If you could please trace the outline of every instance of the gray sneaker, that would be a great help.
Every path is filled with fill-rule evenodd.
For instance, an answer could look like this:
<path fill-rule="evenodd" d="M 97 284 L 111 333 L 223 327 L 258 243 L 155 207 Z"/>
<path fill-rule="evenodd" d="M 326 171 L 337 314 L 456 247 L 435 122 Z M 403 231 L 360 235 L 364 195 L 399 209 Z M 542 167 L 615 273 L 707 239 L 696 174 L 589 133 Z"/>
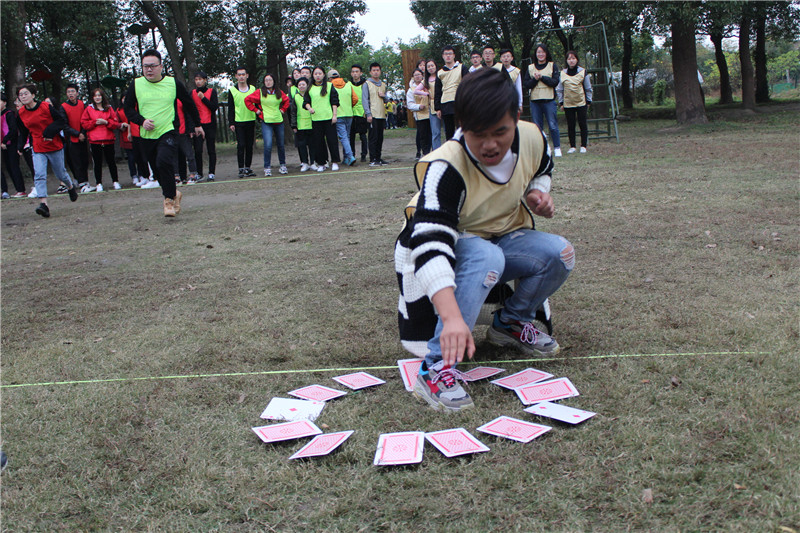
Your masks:
<path fill-rule="evenodd" d="M 415 396 L 424 400 L 435 410 L 459 411 L 463 409 L 472 408 L 474 404 L 471 398 L 458 383 L 456 379 L 461 379 L 461 373 L 453 368 L 447 368 L 439 371 L 429 370 L 425 373 L 419 373 L 413 388 Z"/>
<path fill-rule="evenodd" d="M 500 346 L 511 346 L 525 353 L 536 356 L 549 356 L 557 354 L 560 348 L 555 339 L 534 327 L 531 323 L 514 322 L 509 324 L 500 320 L 498 311 L 496 312 L 491 326 L 487 332 L 487 340 L 493 344 Z"/>

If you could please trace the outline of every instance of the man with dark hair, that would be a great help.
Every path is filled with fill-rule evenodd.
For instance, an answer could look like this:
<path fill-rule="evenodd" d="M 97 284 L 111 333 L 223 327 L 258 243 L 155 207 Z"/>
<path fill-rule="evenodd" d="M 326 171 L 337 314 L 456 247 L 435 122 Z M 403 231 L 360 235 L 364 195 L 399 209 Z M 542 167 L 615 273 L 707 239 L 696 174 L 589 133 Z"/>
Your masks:
<path fill-rule="evenodd" d="M 369 142 L 370 166 L 379 166 L 388 164 L 382 158 L 382 148 L 387 115 L 385 104 L 387 100 L 387 84 L 381 80 L 381 67 L 379 63 L 374 62 L 370 64 L 370 76 L 362 86 L 362 103 L 369 128 Z"/>
<path fill-rule="evenodd" d="M 66 162 L 72 173 L 73 178 L 78 182 L 79 189 L 85 187 L 89 188 L 88 179 L 88 141 L 81 125 L 81 117 L 85 108 L 85 104 L 78 96 L 78 85 L 71 83 L 66 86 L 67 100 L 61 104 L 66 115 L 68 124 L 64 131 L 66 139 Z M 62 185 L 56 193 L 63 193 L 67 191 Z"/>
<path fill-rule="evenodd" d="M 442 51 L 442 57 L 445 63 L 442 69 L 437 72 L 437 77 L 435 85 L 434 109 L 437 115 L 444 123 L 445 127 L 446 139 L 451 139 L 455 132 L 454 107 L 455 94 L 463 77 L 469 74 L 469 67 L 461 64 L 455 60 L 455 49 L 451 46 L 445 46 Z"/>
<path fill-rule="evenodd" d="M 204 136 L 197 110 L 191 96 L 184 84 L 172 77 L 162 75 L 163 65 L 160 53 L 152 49 L 144 52 L 141 65 L 144 75 L 135 79 L 128 89 L 124 103 L 124 111 L 129 121 L 140 126 L 141 145 L 161 187 L 164 198 L 164 217 L 174 217 L 181 212 L 182 193 L 177 190 L 174 175 L 174 166 L 178 156 L 177 147 L 178 142 L 177 138 L 180 121 L 178 115 L 177 101 L 181 102 L 184 113 L 189 114 L 194 127 L 194 135 Z"/>
<path fill-rule="evenodd" d="M 484 300 L 495 285 L 517 280 L 516 291 L 495 314 L 487 336 L 491 343 L 511 346 L 533 356 L 552 356 L 560 350 L 557 341 L 531 324 L 539 306 L 563 284 L 574 266 L 574 247 L 563 237 L 534 230 L 534 215 L 549 218 L 554 214 L 553 200 L 549 194 L 552 162 L 545 137 L 535 124 L 519 121 L 518 97 L 515 88 L 502 73 L 489 68 L 467 75 L 458 89 L 453 111 L 460 127 L 451 141 L 421 159 L 414 169 L 420 191 L 406 209 L 407 222 L 395 245 L 395 263 L 400 289 L 398 317 L 402 345 L 418 357 L 424 357 L 413 392 L 436 409 L 456 411 L 474 406 L 472 400 L 457 382 L 461 375 L 454 366 L 476 352 L 472 332 Z"/>
<path fill-rule="evenodd" d="M 203 181 L 203 142 L 205 141 L 207 147 L 209 163 L 208 170 L 208 181 L 214 181 L 216 168 L 216 149 L 215 144 L 217 129 L 216 112 L 218 108 L 218 98 L 216 89 L 207 86 L 208 76 L 204 71 L 198 71 L 195 75 L 195 88 L 191 93 L 201 121 L 200 123 L 206 138 L 195 136 L 193 140 L 197 173 L 196 182 Z"/>
<path fill-rule="evenodd" d="M 256 117 L 255 112 L 249 110 L 244 103 L 246 97 L 255 92 L 256 88 L 248 83 L 249 73 L 245 67 L 238 67 L 235 72 L 237 83 L 230 88 L 228 98 L 229 120 L 230 128 L 236 135 L 237 144 L 238 178 L 256 176 L 251 168 L 255 138 L 255 131 Z"/>
<path fill-rule="evenodd" d="M 363 68 L 358 64 L 353 64 L 350 71 L 352 82 L 358 101 L 353 107 L 353 122 L 350 131 L 350 143 L 354 157 L 356 152 L 355 137 L 358 133 L 361 143 L 361 162 L 365 162 L 368 152 L 368 142 L 367 137 L 368 123 L 365 117 L 365 111 L 363 105 L 362 85 L 365 81 L 362 76 L 363 72 Z"/>
<path fill-rule="evenodd" d="M 470 54 L 470 61 L 471 65 L 469 68 L 470 73 L 483 68 L 483 66 L 481 62 L 482 58 L 481 54 L 477 49 L 473 49 Z"/>
<path fill-rule="evenodd" d="M 494 68 L 497 70 L 501 70 L 502 65 L 499 63 L 495 63 L 495 49 L 491 46 L 487 45 L 483 48 L 482 55 L 484 65 L 488 68 Z"/>

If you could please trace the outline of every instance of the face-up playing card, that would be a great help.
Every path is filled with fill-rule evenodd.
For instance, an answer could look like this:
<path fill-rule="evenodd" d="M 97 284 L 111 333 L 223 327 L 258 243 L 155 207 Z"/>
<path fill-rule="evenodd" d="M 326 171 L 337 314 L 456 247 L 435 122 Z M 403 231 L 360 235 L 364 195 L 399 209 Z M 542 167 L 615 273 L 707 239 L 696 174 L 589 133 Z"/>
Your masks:
<path fill-rule="evenodd" d="M 476 367 L 462 374 L 465 376 L 466 381 L 475 381 L 488 378 L 498 374 L 506 370 L 498 368 L 490 367 Z"/>
<path fill-rule="evenodd" d="M 416 382 L 420 367 L 424 359 L 405 359 L 397 361 L 403 381 L 405 387 L 407 391 L 412 392 L 415 381 Z"/>
<path fill-rule="evenodd" d="M 580 395 L 577 390 L 568 378 L 560 378 L 521 387 L 514 390 L 524 405 L 528 405 L 545 401 L 553 401 Z"/>
<path fill-rule="evenodd" d="M 508 389 L 514 390 L 521 387 L 547 379 L 553 378 L 553 375 L 533 368 L 528 368 L 521 371 L 503 378 L 491 381 L 492 383 Z"/>
<path fill-rule="evenodd" d="M 354 431 L 346 431 L 327 434 L 318 435 L 289 458 L 294 459 L 310 457 L 321 456 L 329 454 L 345 442 Z"/>
<path fill-rule="evenodd" d="M 489 451 L 489 448 L 478 440 L 463 428 L 456 428 L 426 434 L 425 438 L 447 457 L 453 457 L 462 455 Z"/>
<path fill-rule="evenodd" d="M 535 415 L 543 416 L 571 424 L 578 424 L 596 415 L 596 413 L 549 402 L 541 402 L 524 409 L 525 411 Z"/>
<path fill-rule="evenodd" d="M 356 390 L 372 386 L 384 384 L 386 382 L 365 372 L 357 372 L 350 374 L 331 378 L 334 380 L 354 390 Z"/>
<path fill-rule="evenodd" d="M 414 464 L 422 462 L 425 432 L 402 432 L 400 433 L 381 434 L 379 438 L 376 453 L 374 460 L 374 465 L 391 465 Z"/>
<path fill-rule="evenodd" d="M 485 433 L 503 437 L 520 442 L 526 443 L 553 429 L 549 426 L 541 425 L 505 416 L 501 416 L 482 426 L 477 428 L 477 430 Z"/>
<path fill-rule="evenodd" d="M 308 420 L 301 420 L 271 425 L 252 428 L 262 441 L 266 443 L 270 443 L 316 435 L 321 434 L 322 430 L 317 427 L 314 423 Z"/>
<path fill-rule="evenodd" d="M 324 402 L 348 394 L 345 392 L 320 385 L 311 385 L 291 391 L 288 394 L 304 399 Z"/>
<path fill-rule="evenodd" d="M 259 417 L 263 419 L 274 420 L 304 420 L 302 419 L 314 420 L 318 417 L 325 405 L 324 402 L 297 399 L 277 398 L 273 398 Z"/>

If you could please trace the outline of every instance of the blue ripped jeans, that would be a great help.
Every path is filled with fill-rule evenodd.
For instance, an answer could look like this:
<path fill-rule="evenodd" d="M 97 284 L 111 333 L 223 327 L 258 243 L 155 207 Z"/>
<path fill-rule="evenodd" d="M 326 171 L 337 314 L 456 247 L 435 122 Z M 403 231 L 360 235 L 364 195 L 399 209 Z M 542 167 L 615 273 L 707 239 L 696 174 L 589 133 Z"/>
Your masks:
<path fill-rule="evenodd" d="M 518 280 L 515 292 L 505 303 L 502 317 L 526 322 L 533 321 L 537 308 L 564 283 L 574 266 L 574 251 L 572 246 L 564 237 L 534 230 L 521 229 L 490 240 L 466 233 L 461 233 L 455 247 L 456 260 L 455 271 L 455 297 L 464 320 L 472 331 L 484 301 L 495 284 Z M 428 343 L 426 363 L 429 368 L 442 359 L 439 337 L 444 323 L 439 319 L 434 336 Z"/>

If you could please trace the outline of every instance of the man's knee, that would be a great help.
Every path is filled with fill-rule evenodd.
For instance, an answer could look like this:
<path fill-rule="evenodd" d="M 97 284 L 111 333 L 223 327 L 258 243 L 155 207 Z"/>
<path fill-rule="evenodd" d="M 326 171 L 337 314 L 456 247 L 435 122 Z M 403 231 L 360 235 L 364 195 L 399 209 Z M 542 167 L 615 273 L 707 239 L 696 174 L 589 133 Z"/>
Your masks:
<path fill-rule="evenodd" d="M 572 271 L 574 267 L 575 263 L 575 252 L 573 247 L 571 243 L 562 237 L 561 236 L 562 245 L 563 245 L 560 251 L 560 259 L 563 265 L 567 271 Z"/>

